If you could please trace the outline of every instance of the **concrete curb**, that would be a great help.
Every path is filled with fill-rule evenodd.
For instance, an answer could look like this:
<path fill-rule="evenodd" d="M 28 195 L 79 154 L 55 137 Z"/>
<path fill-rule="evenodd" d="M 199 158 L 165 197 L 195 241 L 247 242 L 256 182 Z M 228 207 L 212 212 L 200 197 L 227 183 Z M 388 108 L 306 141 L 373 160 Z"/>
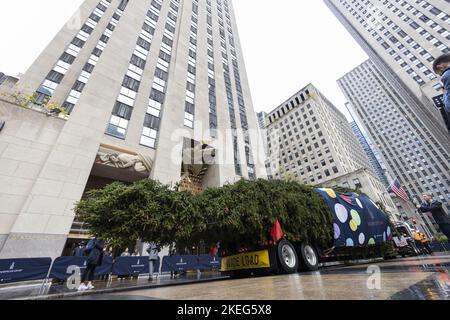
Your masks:
<path fill-rule="evenodd" d="M 222 276 L 222 277 L 206 279 L 185 281 L 177 283 L 153 284 L 125 287 L 110 288 L 84 292 L 76 292 L 62 293 L 40 296 L 21 298 L 11 299 L 14 300 L 55 300 L 59 299 L 77 297 L 94 295 L 115 293 L 119 292 L 123 292 L 139 290 L 152 289 L 175 286 L 188 285 L 210 282 L 221 281 L 231 279 L 227 276 Z"/>

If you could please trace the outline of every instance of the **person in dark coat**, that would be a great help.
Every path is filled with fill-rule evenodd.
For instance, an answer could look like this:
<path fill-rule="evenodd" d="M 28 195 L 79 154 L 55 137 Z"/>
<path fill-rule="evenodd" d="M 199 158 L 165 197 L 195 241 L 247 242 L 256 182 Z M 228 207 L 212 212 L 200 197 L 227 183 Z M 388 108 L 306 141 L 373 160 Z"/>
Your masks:
<path fill-rule="evenodd" d="M 445 212 L 442 207 L 442 203 L 436 200 L 433 200 L 433 193 L 424 193 L 423 196 L 424 201 L 421 205 L 417 205 L 417 207 L 422 213 L 430 212 L 438 225 L 442 233 L 450 240 L 450 218 Z"/>
<path fill-rule="evenodd" d="M 82 283 L 79 288 L 78 291 L 91 290 L 95 288 L 92 284 L 92 280 L 94 280 L 96 268 L 102 264 L 103 260 L 104 252 L 103 250 L 105 245 L 104 241 L 98 239 L 94 239 L 94 243 L 93 248 L 89 250 L 84 250 L 88 254 L 87 259 L 87 267 L 82 277 Z"/>
<path fill-rule="evenodd" d="M 441 111 L 445 123 L 450 134 L 450 53 L 447 53 L 440 56 L 434 61 L 433 65 L 433 69 L 435 73 L 441 77 L 442 84 L 444 89 L 444 96 L 443 94 L 444 105 Z"/>
<path fill-rule="evenodd" d="M 149 281 L 153 281 L 153 278 L 154 268 L 158 260 L 160 249 L 154 242 L 151 242 L 146 250 L 149 255 Z"/>
<path fill-rule="evenodd" d="M 75 249 L 73 250 L 72 255 L 73 256 L 78 257 L 82 257 L 84 256 L 85 244 L 83 243 L 79 243 Z"/>

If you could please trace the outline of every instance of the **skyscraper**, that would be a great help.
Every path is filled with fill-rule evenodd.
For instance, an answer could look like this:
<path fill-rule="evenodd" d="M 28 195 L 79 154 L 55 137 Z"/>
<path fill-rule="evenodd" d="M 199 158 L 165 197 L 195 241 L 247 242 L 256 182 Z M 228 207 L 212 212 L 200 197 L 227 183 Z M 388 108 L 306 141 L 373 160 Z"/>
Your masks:
<path fill-rule="evenodd" d="M 372 171 L 376 174 L 378 178 L 383 184 L 388 189 L 390 185 L 389 179 L 387 175 L 386 168 L 383 163 L 378 153 L 371 142 L 361 130 L 357 123 L 354 120 L 351 124 L 352 130 L 358 140 L 360 144 L 367 156 L 371 165 Z"/>
<path fill-rule="evenodd" d="M 353 134 L 345 116 L 322 94 L 312 85 L 310 84 L 269 113 L 266 124 L 269 154 L 269 160 L 271 171 L 275 178 L 283 176 L 280 170 L 298 177 L 306 183 L 317 184 L 357 169 L 370 167 L 368 160 L 361 147 Z"/>
<path fill-rule="evenodd" d="M 422 119 L 423 123 L 433 134 L 435 138 L 443 144 L 448 140 L 448 133 L 440 111 L 435 105 L 434 99 L 442 94 L 442 87 L 438 79 L 432 71 L 432 63 L 435 58 L 442 54 L 450 51 L 448 44 L 450 39 L 448 1 L 438 0 L 419 1 L 381 0 L 354 1 L 344 0 L 324 0 L 327 5 L 369 56 L 370 58 L 393 86 L 401 97 L 406 100 L 412 110 Z"/>
<path fill-rule="evenodd" d="M 265 112 L 260 112 L 256 114 L 258 122 L 260 133 L 263 145 L 265 155 L 267 156 L 268 152 L 267 139 L 267 133 L 265 128 L 266 126 L 266 121 L 267 113 Z"/>
<path fill-rule="evenodd" d="M 48 106 L 61 106 L 65 110 L 58 117 L 42 118 L 36 113 L 34 122 L 28 122 L 27 109 L 10 113 L 10 119 L 37 128 L 28 128 L 26 137 L 7 124 L 0 138 L 0 156 L 17 163 L 3 182 L 22 185 L 20 189 L 14 189 L 14 207 L 0 200 L 0 218 L 2 226 L 0 237 L 0 257 L 26 255 L 32 247 L 36 256 L 54 256 L 59 255 L 72 225 L 70 238 L 80 237 L 85 231 L 80 220 L 74 223 L 73 205 L 89 190 L 116 181 L 130 182 L 149 177 L 169 184 L 181 182 L 183 187 L 197 192 L 208 186 L 219 186 L 242 178 L 253 179 L 265 176 L 264 163 L 258 164 L 257 148 L 260 141 L 231 0 L 85 0 L 79 10 L 61 30 L 15 86 L 26 95 L 33 94 L 31 108 L 53 114 L 56 109 Z M 32 172 L 20 181 L 15 171 L 24 162 L 34 162 Z M 40 154 L 30 161 L 24 146 L 28 146 L 28 154 Z M 3 188 L 0 195 L 9 197 L 10 191 Z M 18 149 L 20 139 L 25 139 L 22 149 Z M 11 110 L 14 105 L 0 106 Z M 46 131 L 48 136 L 40 137 Z"/>
<path fill-rule="evenodd" d="M 265 112 L 261 112 L 257 113 L 258 124 L 260 129 L 264 129 L 265 127 L 265 118 L 267 117 L 267 113 Z"/>
<path fill-rule="evenodd" d="M 313 85 L 309 84 L 272 111 L 266 118 L 266 123 L 268 147 L 268 172 L 271 177 L 277 179 L 294 178 L 304 183 L 313 185 L 334 187 L 339 186 L 360 190 L 371 196 L 374 201 L 379 201 L 394 214 L 398 213 L 396 208 L 383 185 L 372 171 L 369 161 L 361 146 L 355 136 L 345 116 L 319 91 Z"/>
<path fill-rule="evenodd" d="M 446 211 L 450 211 L 450 184 L 449 145 L 440 143 L 420 116 L 416 114 L 408 102 L 400 96 L 386 77 L 375 65 L 372 61 L 368 60 L 338 80 L 339 85 L 350 103 L 354 115 L 358 117 L 358 121 L 363 124 L 370 137 L 382 154 L 383 159 L 387 166 L 392 171 L 392 175 L 398 178 L 412 197 L 420 197 L 423 192 L 431 191 L 435 193 L 436 199 L 443 202 Z"/>

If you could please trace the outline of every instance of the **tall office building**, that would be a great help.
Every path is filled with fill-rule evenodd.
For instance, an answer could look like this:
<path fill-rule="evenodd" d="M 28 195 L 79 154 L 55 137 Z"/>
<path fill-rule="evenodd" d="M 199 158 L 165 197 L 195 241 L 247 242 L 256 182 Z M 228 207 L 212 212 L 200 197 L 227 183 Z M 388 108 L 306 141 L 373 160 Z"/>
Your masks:
<path fill-rule="evenodd" d="M 258 164 L 257 148 L 260 141 L 231 0 L 85 0 L 77 13 L 61 30 L 16 85 L 17 90 L 34 95 L 32 110 L 14 108 L 14 103 L 3 102 L 1 111 L 7 115 L 5 128 L 0 136 L 0 159 L 10 166 L 0 173 L 1 185 L 18 186 L 14 188 L 0 187 L 0 257 L 35 255 L 53 257 L 60 254 L 66 240 L 85 236 L 86 231 L 81 221 L 74 222 L 73 206 L 87 191 L 115 181 L 131 182 L 149 177 L 168 184 L 180 182 L 183 188 L 197 192 L 208 186 L 219 186 L 243 178 L 252 179 L 265 177 L 264 163 Z M 55 118 L 37 114 L 35 110 L 55 115 L 54 105 L 62 105 L 65 111 Z"/>
<path fill-rule="evenodd" d="M 359 189 L 371 196 L 374 201 L 379 201 L 393 213 L 397 213 L 396 208 L 385 188 L 372 171 L 369 161 L 353 132 L 345 116 L 321 93 L 311 84 L 301 90 L 267 115 L 266 120 L 267 138 L 269 154 L 267 166 L 269 175 L 274 179 L 295 178 L 304 183 L 320 186 L 340 186 Z"/>
<path fill-rule="evenodd" d="M 260 112 L 256 114 L 261 137 L 263 145 L 265 157 L 268 153 L 267 136 L 267 132 L 265 128 L 266 126 L 266 121 L 267 113 L 265 112 Z"/>
<path fill-rule="evenodd" d="M 301 90 L 267 115 L 266 125 L 270 168 L 274 178 L 280 178 L 284 171 L 302 179 L 305 183 L 314 184 L 319 184 L 330 179 L 361 168 L 369 168 L 370 165 L 367 158 L 351 130 L 350 126 L 345 117 L 335 106 L 311 84 Z"/>
<path fill-rule="evenodd" d="M 416 1 L 394 0 L 324 0 L 327 5 L 365 51 L 402 98 L 407 102 L 414 113 L 422 119 L 424 125 L 432 132 L 434 137 L 442 144 L 448 143 L 448 132 L 441 113 L 434 103 L 437 98 L 443 94 L 441 84 L 432 70 L 432 64 L 435 58 L 449 51 L 450 30 L 449 25 L 450 19 L 448 1 L 440 0 Z"/>
<path fill-rule="evenodd" d="M 386 167 L 383 162 L 381 158 L 370 139 L 364 134 L 356 122 L 357 121 L 353 121 L 350 125 L 351 125 L 352 130 L 359 142 L 370 162 L 372 171 L 376 174 L 378 178 L 383 184 L 386 188 L 390 188 L 390 182 L 393 181 L 389 179 Z M 346 107 L 349 108 L 349 106 Z"/>
<path fill-rule="evenodd" d="M 266 112 L 260 112 L 258 113 L 257 114 L 258 124 L 260 129 L 264 129 L 266 125 L 265 125 L 267 114 Z"/>
<path fill-rule="evenodd" d="M 399 178 L 412 197 L 420 197 L 423 192 L 430 191 L 434 192 L 438 200 L 443 202 L 445 210 L 450 212 L 450 179 L 449 148 L 438 141 L 420 116 L 416 114 L 407 101 L 400 96 L 386 77 L 375 65 L 372 61 L 368 60 L 337 81 L 350 103 L 353 113 L 364 126 L 371 139 L 382 153 L 382 157 L 394 176 Z"/>

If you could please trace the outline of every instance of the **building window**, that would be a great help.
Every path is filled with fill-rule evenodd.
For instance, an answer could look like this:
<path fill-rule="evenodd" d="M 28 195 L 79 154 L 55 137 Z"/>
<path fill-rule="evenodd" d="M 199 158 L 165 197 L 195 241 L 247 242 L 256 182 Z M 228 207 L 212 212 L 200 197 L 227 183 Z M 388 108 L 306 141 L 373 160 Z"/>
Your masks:
<path fill-rule="evenodd" d="M 355 179 L 353 180 L 355 187 L 355 188 L 360 189 L 362 188 L 362 185 L 359 179 Z"/>

